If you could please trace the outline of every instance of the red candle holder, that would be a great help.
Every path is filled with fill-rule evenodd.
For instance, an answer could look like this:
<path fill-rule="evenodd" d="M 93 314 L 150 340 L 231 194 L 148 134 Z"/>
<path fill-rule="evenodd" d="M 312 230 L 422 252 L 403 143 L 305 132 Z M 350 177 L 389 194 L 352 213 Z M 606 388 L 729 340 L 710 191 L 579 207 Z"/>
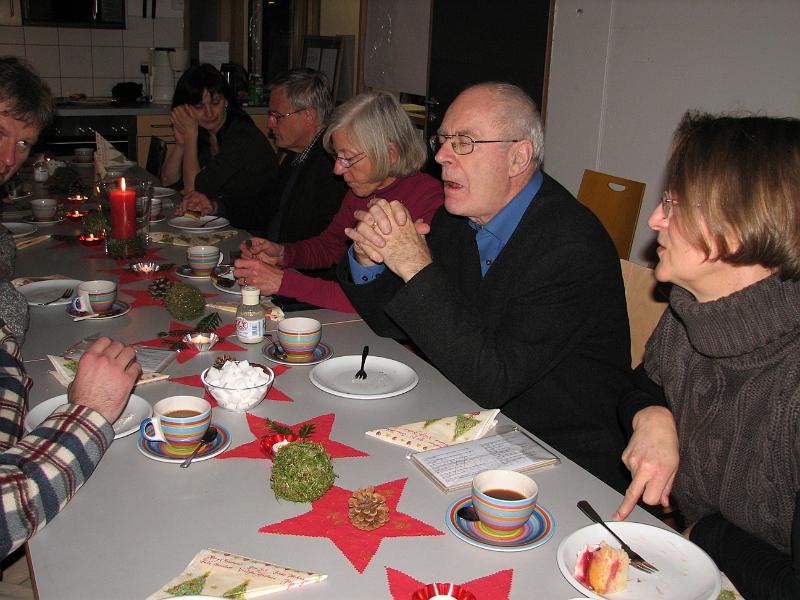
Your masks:
<path fill-rule="evenodd" d="M 81 219 L 88 214 L 88 211 L 81 211 L 76 209 L 76 210 L 66 212 L 65 215 L 69 220 L 73 221 L 77 221 Z"/>
<path fill-rule="evenodd" d="M 89 247 L 96 246 L 100 244 L 105 240 L 104 236 L 97 236 L 93 234 L 83 234 L 78 236 L 78 240 L 84 245 Z"/>

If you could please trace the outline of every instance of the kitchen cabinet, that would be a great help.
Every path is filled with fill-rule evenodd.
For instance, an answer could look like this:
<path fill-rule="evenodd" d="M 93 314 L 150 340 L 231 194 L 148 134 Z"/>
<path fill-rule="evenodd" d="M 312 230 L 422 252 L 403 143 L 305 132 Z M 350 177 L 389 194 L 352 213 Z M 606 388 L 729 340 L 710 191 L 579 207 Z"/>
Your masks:
<path fill-rule="evenodd" d="M 22 26 L 21 15 L 21 0 L 6 0 L 0 3 L 0 25 L 9 26 Z"/>
<path fill-rule="evenodd" d="M 169 114 L 161 114 L 157 115 L 141 115 L 137 117 L 137 162 L 141 165 L 146 165 L 149 149 L 151 136 L 159 137 L 169 144 L 175 144 L 175 139 L 170 120 Z M 268 123 L 268 115 L 264 114 L 250 114 L 257 127 L 268 137 L 269 132 Z"/>

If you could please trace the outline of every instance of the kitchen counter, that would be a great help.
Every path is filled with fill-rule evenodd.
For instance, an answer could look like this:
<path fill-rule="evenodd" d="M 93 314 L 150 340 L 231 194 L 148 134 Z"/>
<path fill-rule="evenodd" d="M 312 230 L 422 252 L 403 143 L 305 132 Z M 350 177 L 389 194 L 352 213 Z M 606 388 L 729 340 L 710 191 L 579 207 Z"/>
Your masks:
<path fill-rule="evenodd" d="M 122 116 L 159 115 L 169 114 L 171 107 L 169 104 L 162 104 L 151 103 L 147 104 L 116 106 L 77 106 L 71 105 L 57 106 L 56 117 L 69 116 L 84 116 L 89 117 L 99 115 Z M 269 110 L 268 106 L 244 106 L 245 111 L 253 115 L 267 114 Z"/>

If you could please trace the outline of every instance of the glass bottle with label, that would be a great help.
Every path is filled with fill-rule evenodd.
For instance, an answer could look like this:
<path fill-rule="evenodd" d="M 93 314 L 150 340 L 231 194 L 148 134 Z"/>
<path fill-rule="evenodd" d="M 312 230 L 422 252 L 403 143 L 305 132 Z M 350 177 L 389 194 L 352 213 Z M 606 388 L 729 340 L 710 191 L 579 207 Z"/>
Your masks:
<path fill-rule="evenodd" d="M 239 340 L 244 343 L 256 343 L 260 342 L 264 339 L 265 327 L 265 312 L 260 303 L 260 289 L 250 286 L 245 286 L 242 290 L 242 304 L 237 308 L 236 319 L 236 334 Z"/>

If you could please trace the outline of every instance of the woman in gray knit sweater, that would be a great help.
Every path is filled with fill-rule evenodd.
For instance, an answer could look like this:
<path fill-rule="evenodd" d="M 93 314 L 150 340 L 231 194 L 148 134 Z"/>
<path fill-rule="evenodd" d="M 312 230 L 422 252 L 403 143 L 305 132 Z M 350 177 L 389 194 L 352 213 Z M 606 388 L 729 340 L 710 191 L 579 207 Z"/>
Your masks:
<path fill-rule="evenodd" d="M 688 113 L 676 132 L 666 174 L 667 191 L 648 222 L 658 235 L 656 279 L 673 284 L 669 307 L 648 343 L 644 362 L 636 372 L 638 387 L 621 403 L 620 414 L 633 436 L 622 458 L 633 474 L 633 481 L 615 518 L 625 518 L 640 498 L 649 504 L 668 504 L 671 494 L 689 525 L 689 537 L 710 555 L 746 598 L 800 598 L 800 239 L 800 121 L 792 119 L 717 117 Z"/>

